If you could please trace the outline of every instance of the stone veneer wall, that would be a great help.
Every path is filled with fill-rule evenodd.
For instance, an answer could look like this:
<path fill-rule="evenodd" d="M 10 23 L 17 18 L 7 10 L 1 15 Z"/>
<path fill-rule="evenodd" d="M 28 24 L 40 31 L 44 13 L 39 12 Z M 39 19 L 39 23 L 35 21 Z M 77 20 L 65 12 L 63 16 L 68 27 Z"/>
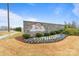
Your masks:
<path fill-rule="evenodd" d="M 33 35 L 39 32 L 41 33 L 42 32 L 48 32 L 58 30 L 64 28 L 64 25 L 58 24 L 45 23 L 41 22 L 36 22 L 32 21 L 34 22 L 30 21 L 24 21 L 23 23 L 23 27 L 24 33 L 27 33 Z M 32 25 L 35 25 L 44 27 L 45 31 L 37 31 L 31 32 L 30 30 L 32 29 Z M 41 30 L 42 30 L 42 29 L 41 28 Z"/>

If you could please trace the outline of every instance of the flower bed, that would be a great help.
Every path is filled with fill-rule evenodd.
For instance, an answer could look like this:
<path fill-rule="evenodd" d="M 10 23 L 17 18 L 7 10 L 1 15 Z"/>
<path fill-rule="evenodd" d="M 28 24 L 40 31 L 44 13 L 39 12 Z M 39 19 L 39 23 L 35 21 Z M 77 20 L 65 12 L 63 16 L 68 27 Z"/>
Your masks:
<path fill-rule="evenodd" d="M 49 43 L 58 41 L 62 40 L 67 36 L 64 34 L 58 34 L 50 36 L 38 37 L 26 39 L 25 40 L 26 43 Z"/>

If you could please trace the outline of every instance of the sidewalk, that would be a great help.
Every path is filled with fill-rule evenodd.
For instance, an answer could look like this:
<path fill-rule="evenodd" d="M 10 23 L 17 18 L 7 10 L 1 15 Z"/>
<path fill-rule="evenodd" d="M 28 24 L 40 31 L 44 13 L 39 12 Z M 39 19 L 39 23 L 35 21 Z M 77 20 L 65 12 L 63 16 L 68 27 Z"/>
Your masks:
<path fill-rule="evenodd" d="M 7 38 L 5 37 L 11 36 L 17 33 L 18 32 L 14 32 L 14 33 L 9 34 L 1 36 L 0 35 L 0 40 L 3 39 Z"/>

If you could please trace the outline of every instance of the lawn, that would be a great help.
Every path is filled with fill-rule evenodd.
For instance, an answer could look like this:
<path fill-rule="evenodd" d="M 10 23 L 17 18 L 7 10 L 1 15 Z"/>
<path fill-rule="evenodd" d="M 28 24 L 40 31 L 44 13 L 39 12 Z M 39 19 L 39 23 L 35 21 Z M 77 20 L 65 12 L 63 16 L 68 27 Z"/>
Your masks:
<path fill-rule="evenodd" d="M 64 39 L 64 40 L 54 43 L 39 44 L 32 44 L 24 43 L 15 39 L 14 37 L 19 36 L 23 35 L 21 34 L 23 33 L 17 33 L 17 34 L 11 37 L 1 40 L 0 41 L 0 55 L 5 55 L 20 56 L 25 56 L 25 55 L 29 56 L 27 55 L 35 56 L 39 55 L 38 56 L 40 55 L 43 56 L 47 55 L 45 56 L 59 56 L 66 55 L 71 56 L 69 55 L 73 56 L 71 55 L 77 55 L 75 56 L 79 55 L 79 36 L 69 36 Z"/>

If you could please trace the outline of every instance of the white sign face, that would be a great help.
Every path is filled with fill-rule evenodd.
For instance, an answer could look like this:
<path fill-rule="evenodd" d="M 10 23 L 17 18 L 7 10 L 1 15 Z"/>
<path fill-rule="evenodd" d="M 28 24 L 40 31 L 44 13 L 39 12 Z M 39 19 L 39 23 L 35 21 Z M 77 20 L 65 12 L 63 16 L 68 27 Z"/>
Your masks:
<path fill-rule="evenodd" d="M 29 31 L 34 32 L 35 32 L 39 31 L 44 32 L 45 30 L 44 26 L 43 26 L 40 24 L 33 24 L 31 30 Z"/>

